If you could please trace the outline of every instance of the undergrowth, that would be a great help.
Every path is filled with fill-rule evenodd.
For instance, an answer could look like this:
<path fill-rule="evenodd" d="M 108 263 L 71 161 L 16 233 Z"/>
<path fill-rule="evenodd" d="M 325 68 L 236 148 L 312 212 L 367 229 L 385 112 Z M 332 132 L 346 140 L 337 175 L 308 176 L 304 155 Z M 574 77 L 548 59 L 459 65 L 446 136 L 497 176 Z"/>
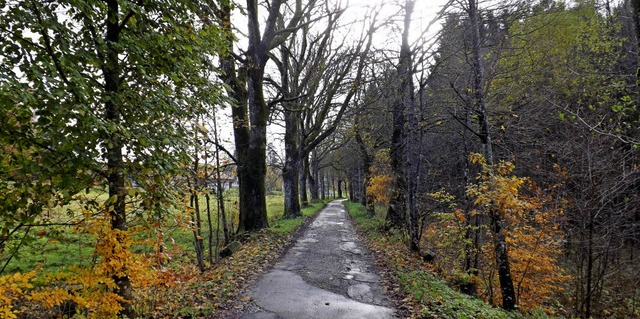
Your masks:
<path fill-rule="evenodd" d="M 375 256 L 384 276 L 390 281 L 390 285 L 387 289 L 398 301 L 396 306 L 402 317 L 411 318 L 477 319 L 548 318 L 544 312 L 534 312 L 526 317 L 518 312 L 508 312 L 490 305 L 481 300 L 464 294 L 450 287 L 446 282 L 435 277 L 428 264 L 422 261 L 420 257 L 408 250 L 400 234 L 386 232 L 382 231 L 384 224 L 384 217 L 380 214 L 370 218 L 365 207 L 357 203 L 345 201 L 348 211 L 356 223 L 356 227 L 370 250 Z"/>
<path fill-rule="evenodd" d="M 138 313 L 144 318 L 223 318 L 232 317 L 234 312 L 240 307 L 237 302 L 247 301 L 239 298 L 248 285 L 261 273 L 269 268 L 270 266 L 286 247 L 295 232 L 302 224 L 323 207 L 325 203 L 316 203 L 302 210 L 303 216 L 295 219 L 278 219 L 271 222 L 272 226 L 250 236 L 242 245 L 242 249 L 231 256 L 222 260 L 216 266 L 202 274 L 191 263 L 180 269 L 174 269 L 166 273 L 167 278 L 166 282 L 171 284 L 161 290 L 142 292 L 139 297 Z"/>
<path fill-rule="evenodd" d="M 176 239 L 174 244 L 176 251 L 169 262 L 162 263 L 153 267 L 153 279 L 148 284 L 133 287 L 134 300 L 132 305 L 138 318 L 229 318 L 243 300 L 239 298 L 248 285 L 262 272 L 270 267 L 283 250 L 287 247 L 296 231 L 302 224 L 323 207 L 325 203 L 315 203 L 301 211 L 304 216 L 293 219 L 281 219 L 283 207 L 282 197 L 274 196 L 268 206 L 271 227 L 249 235 L 243 239 L 242 248 L 231 256 L 211 265 L 202 273 L 194 263 L 194 256 L 188 251 L 190 247 L 185 237 L 184 243 Z M 10 278 L 2 285 L 9 286 L 12 290 L 5 289 L 0 298 L 9 293 L 10 299 L 0 301 L 0 319 L 8 316 L 1 311 L 8 310 L 10 318 L 83 318 L 87 317 L 106 318 L 105 316 L 80 310 L 80 306 L 72 301 L 62 303 L 56 300 L 33 303 L 36 290 L 40 284 L 34 279 L 35 270 L 22 276 L 18 273 Z M 63 301 L 74 297 L 75 292 L 66 293 L 81 286 L 66 285 L 56 289 L 60 290 L 60 294 L 51 293 L 46 296 L 62 295 Z M 54 249 L 53 254 L 60 253 Z"/>

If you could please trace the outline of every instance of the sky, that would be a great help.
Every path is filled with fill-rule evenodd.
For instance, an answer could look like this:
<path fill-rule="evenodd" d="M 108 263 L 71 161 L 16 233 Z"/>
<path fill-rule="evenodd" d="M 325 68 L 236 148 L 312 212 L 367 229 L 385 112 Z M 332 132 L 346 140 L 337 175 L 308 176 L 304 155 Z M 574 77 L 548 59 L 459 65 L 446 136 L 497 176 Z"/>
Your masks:
<path fill-rule="evenodd" d="M 430 26 L 429 25 L 443 8 L 451 0 L 414 0 L 416 1 L 412 18 L 410 37 L 414 40 L 422 34 L 422 30 L 429 28 L 429 32 L 424 37 L 428 39 L 434 37 L 440 29 L 440 22 L 436 22 Z M 367 7 L 376 6 L 380 6 L 383 17 L 391 15 L 398 12 L 400 5 L 404 5 L 405 0 L 348 0 L 348 8 L 344 15 L 355 17 L 361 16 L 366 11 Z M 378 38 L 387 38 L 391 35 L 385 34 L 378 34 Z M 397 34 L 398 38 L 401 34 Z"/>
<path fill-rule="evenodd" d="M 416 0 L 414 11 L 412 17 L 412 27 L 410 33 L 410 41 L 417 41 L 419 37 L 424 40 L 429 44 L 435 42 L 437 34 L 441 28 L 441 22 L 437 21 L 430 26 L 429 25 L 443 8 L 451 0 Z M 343 16 L 344 21 L 356 21 L 363 18 L 369 7 L 374 6 L 381 6 L 380 13 L 380 19 L 388 17 L 398 12 L 400 8 L 399 3 L 403 5 L 405 0 L 331 0 L 341 2 L 342 6 L 348 6 Z M 388 28 L 381 31 L 374 35 L 374 47 L 399 51 L 401 38 L 401 30 L 393 30 Z M 233 134 L 231 128 L 230 110 L 228 109 L 220 111 L 219 121 L 221 128 L 221 136 L 224 145 L 233 150 Z M 274 144 L 279 153 L 283 153 L 282 140 L 283 128 L 276 125 L 271 125 L 268 130 L 269 138 L 269 142 Z M 238 15 L 234 15 L 233 22 L 236 27 L 241 30 L 246 30 L 246 18 Z M 246 40 L 240 38 L 237 47 L 242 48 L 246 48 Z M 401 27 L 402 21 L 402 16 L 398 22 Z M 428 26 L 428 32 L 423 34 L 423 32 Z"/>

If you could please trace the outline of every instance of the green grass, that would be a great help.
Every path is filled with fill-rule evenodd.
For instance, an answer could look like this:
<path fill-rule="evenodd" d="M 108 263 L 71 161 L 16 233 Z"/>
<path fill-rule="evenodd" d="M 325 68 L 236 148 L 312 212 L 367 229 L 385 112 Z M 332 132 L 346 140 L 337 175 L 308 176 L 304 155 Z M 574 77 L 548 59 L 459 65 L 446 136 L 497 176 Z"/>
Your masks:
<path fill-rule="evenodd" d="M 483 301 L 461 293 L 449 287 L 446 282 L 436 278 L 431 274 L 424 271 L 412 271 L 405 273 L 398 273 L 398 283 L 418 301 L 423 307 L 421 314 L 424 317 L 432 317 L 456 319 L 473 319 L 477 318 L 496 319 L 523 318 L 518 312 L 507 312 L 501 309 L 492 307 Z"/>
<path fill-rule="evenodd" d="M 369 234 L 373 236 L 379 236 L 383 234 L 379 231 L 384 227 L 384 219 L 381 213 L 377 212 L 375 217 L 373 218 L 370 217 L 365 207 L 361 204 L 349 201 L 344 201 L 344 203 L 347 208 L 349 213 L 356 221 L 359 227 L 364 230 Z"/>
<path fill-rule="evenodd" d="M 5 269 L 5 273 L 27 272 L 39 266 L 46 271 L 58 271 L 63 270 L 73 265 L 82 265 L 87 266 L 91 264 L 93 251 L 94 240 L 88 237 L 68 232 L 59 232 L 58 234 L 46 235 L 36 239 L 33 242 L 19 250 Z"/>
<path fill-rule="evenodd" d="M 326 204 L 323 202 L 319 202 L 317 203 L 313 203 L 309 206 L 303 209 L 302 210 L 302 217 L 295 218 L 291 219 L 280 219 L 272 223 L 270 230 L 276 233 L 283 234 L 291 233 L 295 229 L 301 225 L 307 217 L 313 215 L 322 208 Z"/>
<path fill-rule="evenodd" d="M 39 266 L 43 272 L 60 272 L 72 266 L 89 266 L 93 260 L 93 249 L 96 238 L 79 232 L 74 232 L 72 227 L 60 226 L 49 226 L 31 230 L 31 235 L 35 234 L 35 239 L 23 245 L 15 257 L 9 263 L 3 273 L 27 272 Z M 180 252 L 176 262 L 191 261 L 195 256 L 194 239 L 193 232 L 184 225 L 177 224 L 173 219 L 169 218 L 163 226 L 163 231 L 166 247 L 169 251 Z M 305 220 L 301 218 L 281 220 L 284 210 L 283 194 L 267 195 L 267 212 L 271 231 L 281 234 L 286 234 L 292 231 Z M 238 210 L 237 199 L 237 190 L 230 190 L 225 195 L 225 208 L 228 222 L 233 220 L 233 227 L 237 227 Z M 50 220 L 59 221 L 77 220 L 79 216 L 72 216 L 66 212 L 71 211 L 78 212 L 81 204 L 73 203 L 65 207 L 49 212 Z M 199 196 L 199 204 L 201 209 L 202 231 L 206 246 L 208 242 L 209 229 L 206 212 L 206 200 L 204 196 Z M 211 198 L 211 208 L 213 233 L 215 242 L 217 227 L 217 217 L 216 200 Z M 90 191 L 86 196 L 98 201 L 107 199 L 107 194 L 102 190 L 96 189 Z M 320 209 L 325 203 L 316 203 L 302 210 L 304 216 L 310 216 Z M 150 252 L 152 247 L 136 245 L 132 248 L 137 252 Z M 223 238 L 221 233 L 218 238 Z"/>

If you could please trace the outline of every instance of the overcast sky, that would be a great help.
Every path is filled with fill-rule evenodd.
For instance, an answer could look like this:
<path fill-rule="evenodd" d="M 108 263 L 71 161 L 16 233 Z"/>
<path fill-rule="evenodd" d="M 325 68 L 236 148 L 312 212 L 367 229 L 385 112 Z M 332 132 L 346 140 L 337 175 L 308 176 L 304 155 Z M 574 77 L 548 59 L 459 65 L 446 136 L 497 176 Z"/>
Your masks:
<path fill-rule="evenodd" d="M 415 41 L 425 29 L 429 27 L 429 32 L 425 36 L 425 38 L 433 38 L 440 29 L 441 25 L 439 21 L 430 26 L 429 25 L 448 2 L 450 0 L 416 0 L 414 11 L 412 15 L 412 29 L 409 36 Z M 382 18 L 388 17 L 398 12 L 405 2 L 404 0 L 348 0 L 349 6 L 345 14 L 350 18 L 354 18 L 361 17 L 366 11 L 368 7 L 377 6 L 381 7 Z M 399 41 L 400 34 L 384 34 L 388 32 L 383 32 L 377 35 L 378 40 L 383 39 L 398 38 Z M 398 19 L 404 18 L 399 15 Z M 400 19 L 399 23 L 403 23 Z"/>
<path fill-rule="evenodd" d="M 430 26 L 429 25 L 448 2 L 450 0 L 417 0 L 412 17 L 412 28 L 410 32 L 411 41 L 415 41 L 420 37 L 430 43 L 434 42 L 437 34 L 441 28 L 441 21 L 436 22 Z M 340 1 L 344 7 L 348 2 L 348 7 L 343 16 L 344 20 L 348 21 L 362 19 L 370 6 L 381 6 L 379 19 L 383 19 L 397 13 L 401 9 L 400 5 L 404 5 L 405 0 L 332 0 L 335 1 Z M 376 33 L 374 39 L 374 46 L 378 48 L 383 48 L 400 51 L 401 32 L 399 29 L 395 30 L 389 28 Z M 233 141 L 231 128 L 230 109 L 220 111 L 219 121 L 221 125 L 221 138 L 226 140 L 222 143 L 232 148 Z M 269 141 L 274 143 L 278 149 L 283 128 L 275 126 L 270 126 L 269 131 Z M 236 27 L 241 30 L 246 30 L 246 18 L 243 16 L 234 15 L 233 22 Z M 237 47 L 242 49 L 246 48 L 246 41 L 240 37 Z M 402 16 L 398 16 L 399 27 L 402 25 Z M 429 26 L 429 30 L 426 34 L 422 32 Z"/>

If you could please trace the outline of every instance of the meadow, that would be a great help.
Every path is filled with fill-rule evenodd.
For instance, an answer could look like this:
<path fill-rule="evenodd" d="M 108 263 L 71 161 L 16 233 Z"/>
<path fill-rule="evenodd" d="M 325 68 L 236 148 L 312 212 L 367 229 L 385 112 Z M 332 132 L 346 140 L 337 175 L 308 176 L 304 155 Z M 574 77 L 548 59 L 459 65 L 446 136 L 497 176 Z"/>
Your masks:
<path fill-rule="evenodd" d="M 17 237 L 26 239 L 13 244 L 15 253 L 12 258 L 3 258 L 6 264 L 2 273 L 7 274 L 20 272 L 24 273 L 35 269 L 47 273 L 54 273 L 64 271 L 77 266 L 87 267 L 96 262 L 94 251 L 97 238 L 82 231 L 83 223 L 83 203 L 94 201 L 100 203 L 108 200 L 108 195 L 105 190 L 95 188 L 84 194 L 83 199 L 65 206 L 46 211 L 39 222 L 48 226 L 33 227 L 21 231 Z M 167 218 L 166 222 L 161 224 L 161 230 L 165 243 L 165 248 L 178 260 L 183 261 L 193 259 L 195 255 L 194 237 L 190 221 L 183 218 Z M 286 221 L 278 222 L 284 211 L 282 192 L 275 192 L 267 196 L 267 210 L 270 224 L 275 226 L 274 230 L 282 232 L 291 231 L 288 225 L 296 221 Z M 225 192 L 224 199 L 225 209 L 229 226 L 233 231 L 238 221 L 238 197 L 236 188 Z M 213 195 L 210 200 L 212 215 L 213 241 L 223 241 L 222 228 L 218 226 L 217 203 Z M 201 217 L 201 233 L 207 236 L 209 232 L 209 225 L 205 211 Z M 151 247 L 143 244 L 134 245 L 134 250 L 138 252 L 150 252 Z M 206 207 L 206 200 L 204 196 L 199 196 L 200 207 Z M 31 235 L 37 234 L 34 239 L 28 240 L 24 235 L 28 230 Z M 143 241 L 148 233 L 142 232 L 136 236 Z M 205 242 L 209 239 L 204 237 Z"/>

